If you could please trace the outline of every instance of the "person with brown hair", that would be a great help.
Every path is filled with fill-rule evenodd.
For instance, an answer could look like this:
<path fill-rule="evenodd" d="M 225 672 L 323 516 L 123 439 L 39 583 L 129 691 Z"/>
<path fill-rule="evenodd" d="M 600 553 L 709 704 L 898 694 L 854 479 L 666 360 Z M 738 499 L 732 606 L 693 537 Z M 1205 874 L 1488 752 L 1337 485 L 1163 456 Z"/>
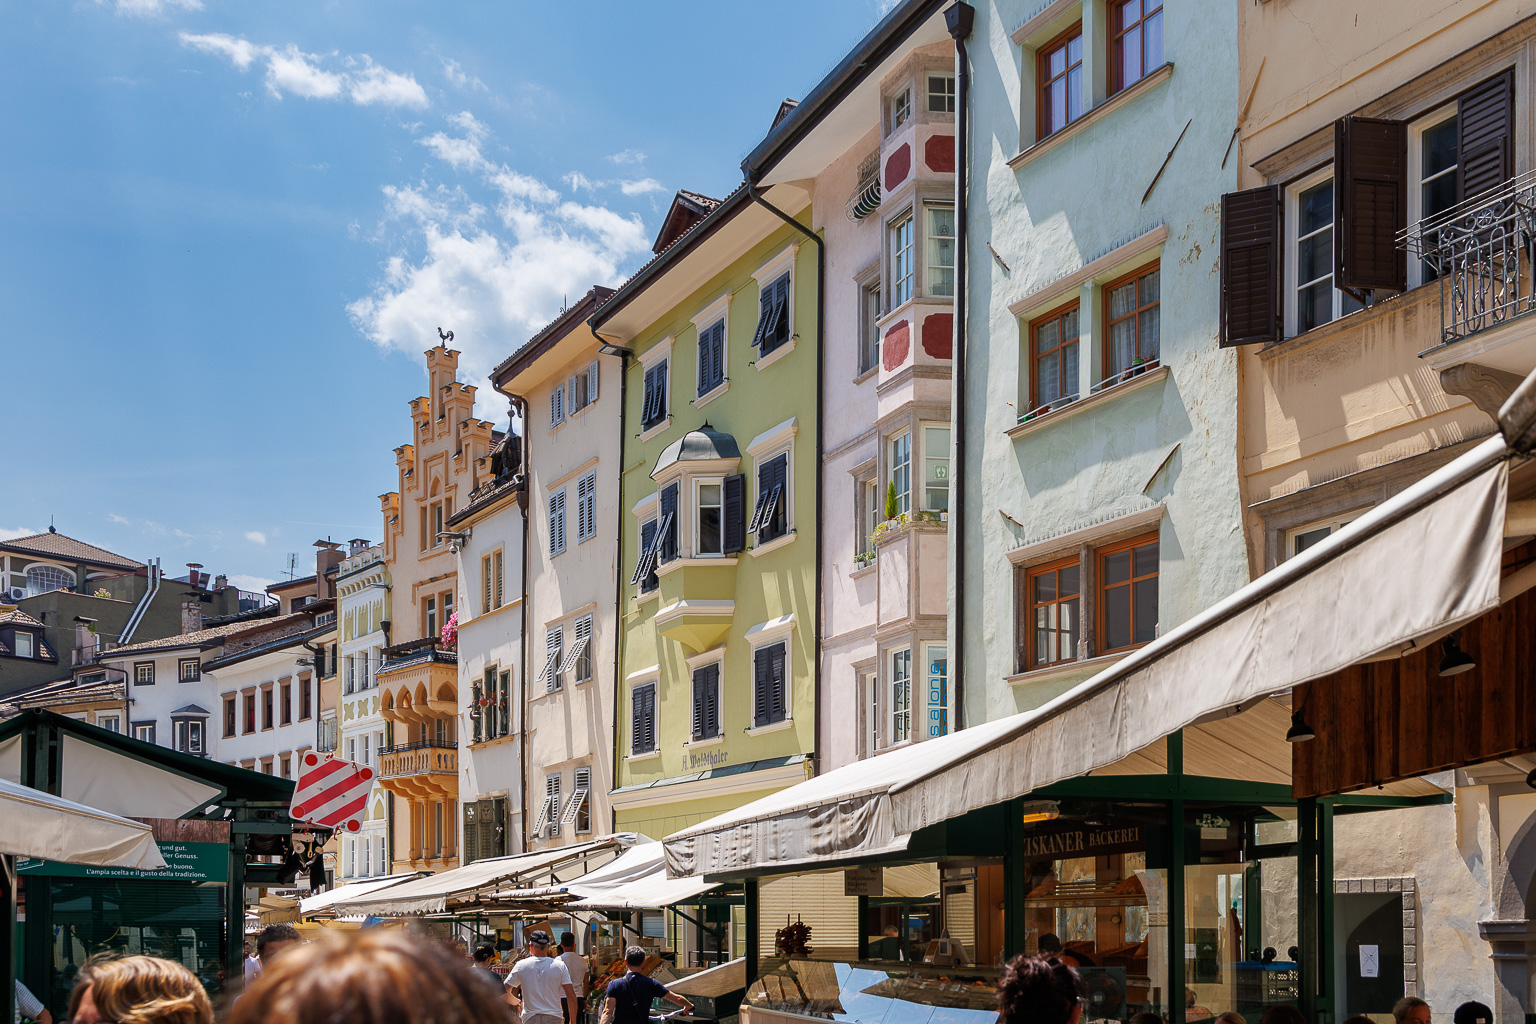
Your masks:
<path fill-rule="evenodd" d="M 1216 1024 L 1247 1024 L 1246 1019 L 1240 1014 L 1235 1011 L 1229 1010 L 1222 1013 L 1215 1018 Z"/>
<path fill-rule="evenodd" d="M 1267 1008 L 1260 1018 L 1260 1024 L 1307 1024 L 1306 1019 L 1299 1009 L 1287 1003 L 1278 1003 Z"/>
<path fill-rule="evenodd" d="M 292 1024 L 331 1024 L 338 1021 L 367 1021 L 371 1024 L 408 1024 L 429 1019 L 436 1024 L 506 1024 L 514 1019 L 512 1009 L 472 973 L 470 965 L 441 944 L 403 931 L 371 928 L 352 933 L 326 932 L 319 940 L 290 949 L 272 963 L 234 1005 L 227 1024 L 265 1024 L 277 1020 Z"/>
<path fill-rule="evenodd" d="M 100 1024 L 105 1021 L 120 1024 L 211 1024 L 213 1016 L 212 1006 L 200 982 L 189 970 L 177 962 L 144 955 L 90 959 L 79 972 L 69 1001 L 69 1018 L 75 1024 Z"/>
<path fill-rule="evenodd" d="M 1087 994 L 1086 986 L 1073 968 L 1058 958 L 1038 955 L 1026 956 L 1021 954 L 1008 963 L 998 986 L 998 1005 L 1001 1024 L 1079 1024 Z"/>

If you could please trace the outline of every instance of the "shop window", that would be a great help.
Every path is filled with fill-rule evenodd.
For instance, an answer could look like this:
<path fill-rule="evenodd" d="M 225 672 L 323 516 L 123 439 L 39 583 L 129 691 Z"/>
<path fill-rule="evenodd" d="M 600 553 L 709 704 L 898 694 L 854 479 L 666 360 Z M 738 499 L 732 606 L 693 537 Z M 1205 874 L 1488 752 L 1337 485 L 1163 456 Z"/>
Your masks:
<path fill-rule="evenodd" d="M 1079 24 L 1038 49 L 1036 57 L 1038 76 L 1038 137 L 1043 139 L 1081 117 L 1083 110 L 1083 42 L 1081 28 Z"/>
<path fill-rule="evenodd" d="M 196 658 L 185 658 L 178 661 L 179 670 L 178 677 L 181 682 L 200 681 L 200 660 Z"/>
<path fill-rule="evenodd" d="M 1111 25 L 1112 38 L 1110 68 L 1112 94 L 1135 83 L 1163 64 L 1163 0 L 1123 0 L 1112 4 Z"/>
<path fill-rule="evenodd" d="M 1159 548 L 1157 534 L 1154 533 L 1103 548 L 1097 552 L 1099 621 L 1099 651 L 1104 654 L 1150 642 L 1157 637 Z"/>
<path fill-rule="evenodd" d="M 1160 272 L 1156 264 L 1149 268 L 1143 268 L 1105 286 L 1106 319 L 1105 346 L 1103 357 L 1103 379 L 1107 382 L 1141 372 L 1160 362 Z"/>
<path fill-rule="evenodd" d="M 1031 413 L 1042 412 L 1059 408 L 1077 399 L 1079 395 L 1079 307 L 1074 303 L 1030 324 L 1030 389 L 1029 406 Z"/>
<path fill-rule="evenodd" d="M 1018 672 L 1076 660 L 1078 655 L 1080 620 L 1080 564 L 1076 556 L 1068 559 L 1023 571 L 1023 591 L 1018 604 L 1023 616 L 1016 633 L 1021 645 L 1017 658 Z"/>

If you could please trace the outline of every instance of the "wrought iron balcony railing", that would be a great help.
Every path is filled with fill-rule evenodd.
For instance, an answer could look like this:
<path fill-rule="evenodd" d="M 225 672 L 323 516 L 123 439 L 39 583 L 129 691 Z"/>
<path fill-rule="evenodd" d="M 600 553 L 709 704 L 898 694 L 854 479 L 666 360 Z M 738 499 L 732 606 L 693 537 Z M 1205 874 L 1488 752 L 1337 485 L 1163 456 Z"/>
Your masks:
<path fill-rule="evenodd" d="M 1399 238 L 1411 259 L 1419 259 L 1424 277 L 1438 280 L 1441 299 L 1441 343 L 1447 344 L 1536 310 L 1536 283 L 1533 279 L 1533 259 L 1536 255 L 1536 170 L 1407 227 Z"/>

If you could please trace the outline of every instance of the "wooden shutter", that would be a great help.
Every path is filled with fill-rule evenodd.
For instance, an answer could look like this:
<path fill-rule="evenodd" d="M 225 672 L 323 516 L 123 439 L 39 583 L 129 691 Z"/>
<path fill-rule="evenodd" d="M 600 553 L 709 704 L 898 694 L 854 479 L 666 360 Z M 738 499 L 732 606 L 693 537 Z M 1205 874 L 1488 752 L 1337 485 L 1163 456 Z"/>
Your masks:
<path fill-rule="evenodd" d="M 492 556 L 485 556 L 482 560 L 483 586 L 483 598 L 482 615 L 492 610 L 494 606 L 492 602 L 493 584 Z"/>
<path fill-rule="evenodd" d="M 1503 184 L 1514 175 L 1512 147 L 1514 108 L 1514 76 L 1511 70 L 1476 85 L 1458 98 L 1458 127 L 1459 199 L 1464 201 Z"/>
<path fill-rule="evenodd" d="M 651 589 L 654 585 L 649 578 L 650 572 L 651 557 L 657 525 L 656 519 L 642 524 L 640 532 L 640 548 L 635 570 L 631 580 L 631 585 L 639 585 L 643 591 Z"/>
<path fill-rule="evenodd" d="M 692 739 L 697 740 L 705 738 L 704 726 L 705 706 L 704 691 L 706 680 L 706 668 L 701 667 L 693 672 L 692 681 L 692 701 L 691 734 Z"/>
<path fill-rule="evenodd" d="M 719 664 L 707 666 L 706 702 L 705 711 L 705 737 L 718 736 L 722 734 L 720 719 L 719 700 L 720 680 L 719 676 L 720 668 Z"/>
<path fill-rule="evenodd" d="M 770 688 L 770 720 L 775 722 L 784 720 L 787 716 L 787 694 L 785 662 L 787 643 L 779 643 L 768 648 L 769 656 Z"/>
<path fill-rule="evenodd" d="M 765 647 L 754 650 L 754 677 L 753 694 L 754 708 L 753 721 L 754 727 L 760 727 L 770 723 L 769 712 L 771 702 L 768 690 L 771 670 L 771 663 L 769 655 L 769 649 Z"/>
<path fill-rule="evenodd" d="M 1407 122 L 1359 117 L 1345 117 L 1335 123 L 1335 285 L 1348 293 L 1380 289 L 1403 291 L 1407 288 L 1407 250 L 1398 244 L 1398 234 L 1407 227 Z"/>
<path fill-rule="evenodd" d="M 678 541 L 677 512 L 679 496 L 679 485 L 673 484 L 663 489 L 660 494 L 660 515 L 664 532 L 660 546 L 660 562 L 668 562 L 678 557 Z"/>
<path fill-rule="evenodd" d="M 632 691 L 632 753 L 637 754 L 645 753 L 654 749 L 655 733 L 655 684 L 647 684 Z"/>
<path fill-rule="evenodd" d="M 599 362 L 594 359 L 589 366 L 587 373 L 587 399 L 589 404 L 597 401 L 599 393 Z"/>
<path fill-rule="evenodd" d="M 463 858 L 462 863 L 467 864 L 479 859 L 480 837 L 480 824 L 478 820 L 479 803 L 471 802 L 465 802 L 463 809 L 463 839 L 462 848 Z"/>
<path fill-rule="evenodd" d="M 494 607 L 499 608 L 504 602 L 504 562 L 503 551 L 499 550 L 494 555 L 495 574 L 494 587 Z"/>
<path fill-rule="evenodd" d="M 1282 285 L 1283 195 L 1279 185 L 1230 193 L 1222 196 L 1221 221 L 1221 347 L 1280 341 L 1282 334 Z"/>
<path fill-rule="evenodd" d="M 742 551 L 745 547 L 746 530 L 745 493 L 746 484 L 744 475 L 739 474 L 726 478 L 723 483 L 722 527 L 723 551 L 728 554 Z"/>

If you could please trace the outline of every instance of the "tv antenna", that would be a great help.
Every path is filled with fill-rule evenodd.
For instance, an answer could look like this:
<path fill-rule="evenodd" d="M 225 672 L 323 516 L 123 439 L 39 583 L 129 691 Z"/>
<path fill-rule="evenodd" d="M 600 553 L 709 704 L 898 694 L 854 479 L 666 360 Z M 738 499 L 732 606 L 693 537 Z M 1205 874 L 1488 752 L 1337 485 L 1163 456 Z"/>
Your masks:
<path fill-rule="evenodd" d="M 286 556 L 287 564 L 284 570 L 289 580 L 295 579 L 297 575 L 296 565 L 297 563 L 297 552 L 289 552 Z"/>

